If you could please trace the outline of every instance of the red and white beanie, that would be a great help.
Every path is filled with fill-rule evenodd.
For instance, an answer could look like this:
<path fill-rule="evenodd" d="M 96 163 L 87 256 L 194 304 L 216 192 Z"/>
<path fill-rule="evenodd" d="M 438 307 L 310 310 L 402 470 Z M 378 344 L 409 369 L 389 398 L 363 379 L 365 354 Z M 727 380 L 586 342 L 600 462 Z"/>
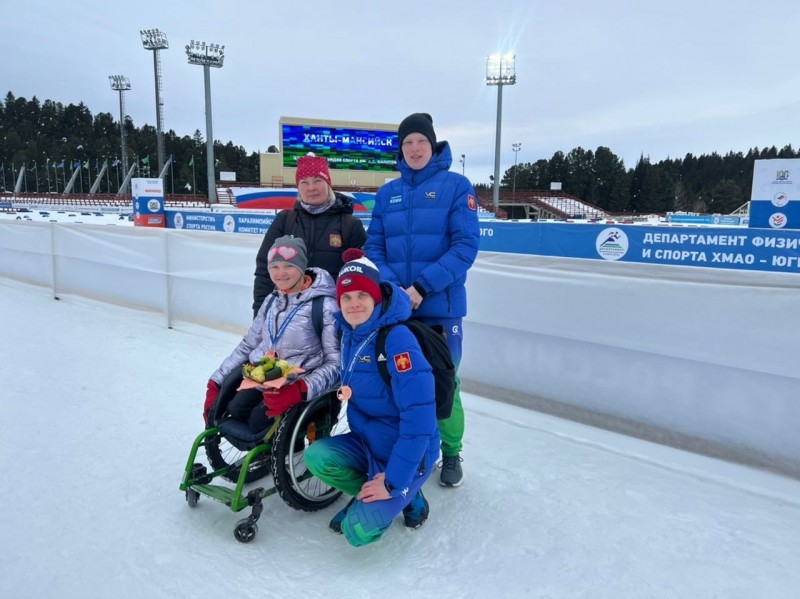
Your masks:
<path fill-rule="evenodd" d="M 301 180 L 307 178 L 320 178 L 326 181 L 327 185 L 332 187 L 331 178 L 327 160 L 323 157 L 316 157 L 312 152 L 297 159 L 296 180 L 297 186 Z"/>
<path fill-rule="evenodd" d="M 349 254 L 354 256 L 356 252 L 361 253 L 361 257 L 347 261 L 339 272 L 336 285 L 336 297 L 338 303 L 343 294 L 358 291 L 366 291 L 373 299 L 376 305 L 380 305 L 383 298 L 380 286 L 380 275 L 376 265 L 367 258 L 358 250 L 349 249 L 342 255 L 345 259 L 349 258 Z"/>

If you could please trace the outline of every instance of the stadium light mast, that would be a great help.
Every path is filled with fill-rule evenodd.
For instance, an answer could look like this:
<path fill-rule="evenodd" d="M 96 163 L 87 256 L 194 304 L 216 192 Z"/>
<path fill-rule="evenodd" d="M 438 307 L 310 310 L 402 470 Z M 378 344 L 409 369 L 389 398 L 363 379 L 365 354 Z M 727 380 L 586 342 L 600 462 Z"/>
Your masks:
<path fill-rule="evenodd" d="M 153 51 L 155 82 L 156 116 L 157 132 L 157 149 L 158 173 L 161 173 L 164 167 L 164 159 L 163 120 L 163 101 L 161 97 L 162 85 L 160 54 L 160 50 L 169 48 L 169 44 L 167 39 L 166 34 L 157 29 L 140 30 L 143 47 L 147 50 Z"/>
<path fill-rule="evenodd" d="M 517 172 L 517 155 L 521 148 L 522 144 L 521 143 L 512 143 L 512 149 L 514 153 L 515 157 L 514 170 L 513 175 L 513 179 L 512 196 L 515 197 L 516 182 Z"/>
<path fill-rule="evenodd" d="M 210 67 L 222 68 L 224 60 L 224 45 L 214 44 L 209 44 L 192 40 L 190 44 L 185 46 L 189 64 L 202 65 L 204 70 L 205 102 L 206 126 L 207 163 L 208 197 L 210 203 L 216 203 L 217 199 L 215 177 L 215 164 L 213 144 L 211 96 L 210 83 Z"/>
<path fill-rule="evenodd" d="M 125 107 L 124 92 L 131 89 L 130 81 L 127 77 L 120 75 L 113 75 L 109 77 L 110 84 L 112 89 L 119 92 L 120 116 L 121 150 L 121 159 L 123 167 L 123 172 L 127 173 L 128 168 L 126 135 L 125 124 Z"/>
<path fill-rule="evenodd" d="M 486 70 L 486 84 L 490 86 L 494 85 L 498 87 L 497 100 L 497 113 L 494 168 L 493 208 L 496 213 L 499 209 L 499 184 L 501 132 L 502 112 L 502 90 L 504 85 L 512 85 L 516 84 L 515 65 L 515 56 L 512 52 L 505 54 L 493 54 L 487 57 Z"/>

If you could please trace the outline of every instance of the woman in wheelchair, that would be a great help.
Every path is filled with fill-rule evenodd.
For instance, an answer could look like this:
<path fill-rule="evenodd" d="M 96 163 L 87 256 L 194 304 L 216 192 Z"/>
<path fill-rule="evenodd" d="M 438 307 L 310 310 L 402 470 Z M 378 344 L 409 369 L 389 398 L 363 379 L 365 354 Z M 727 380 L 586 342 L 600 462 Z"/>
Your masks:
<path fill-rule="evenodd" d="M 230 432 L 240 437 L 256 438 L 269 428 L 275 416 L 281 415 L 297 403 L 313 400 L 338 384 L 340 373 L 340 347 L 333 315 L 338 310 L 333 279 L 328 272 L 318 268 L 307 268 L 307 254 L 303 239 L 284 236 L 277 239 L 268 253 L 268 272 L 276 288 L 264 301 L 249 329 L 240 342 L 209 379 L 203 413 L 207 425 L 218 425 L 224 420 Z M 290 375 L 284 385 L 278 388 L 265 388 L 247 380 L 240 386 L 225 407 L 215 406 L 224 382 L 236 376 L 246 362 L 257 363 L 269 352 L 275 352 L 279 358 L 303 370 L 300 375 Z M 314 304 L 321 301 L 322 327 L 315 325 Z M 213 408 L 213 422 L 208 422 Z M 312 301 L 319 296 L 322 300 Z"/>

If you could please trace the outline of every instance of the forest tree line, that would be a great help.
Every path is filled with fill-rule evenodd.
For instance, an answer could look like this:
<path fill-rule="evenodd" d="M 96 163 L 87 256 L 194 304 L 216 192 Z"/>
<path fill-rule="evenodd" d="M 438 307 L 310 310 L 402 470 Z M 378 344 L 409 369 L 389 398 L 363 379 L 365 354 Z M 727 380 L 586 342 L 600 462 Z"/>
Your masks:
<path fill-rule="evenodd" d="M 723 155 L 716 153 L 665 159 L 654 163 L 646 156 L 641 156 L 633 168 L 627 168 L 611 149 L 600 145 L 595 151 L 576 148 L 565 154 L 559 150 L 551 158 L 518 164 L 506 170 L 501 179 L 501 188 L 524 194 L 524 190 L 548 190 L 553 182 L 559 182 L 563 191 L 610 212 L 664 213 L 668 211 L 680 211 L 727 214 L 749 201 L 755 159 L 797 158 L 800 154 L 789 147 L 751 148 L 746 153 L 730 151 Z M 120 178 L 120 125 L 109 112 L 93 115 L 83 103 L 64 105 L 56 101 L 16 98 L 10 91 L 0 105 L 0 190 L 14 190 L 14 175 L 23 163 L 27 168 L 26 188 L 28 192 L 48 190 L 61 191 L 73 168 L 83 168 L 80 189 L 88 190 L 101 165 L 107 160 L 109 171 L 99 192 L 116 193 Z M 189 137 L 170 130 L 163 133 L 165 156 L 174 160 L 165 177 L 165 190 L 169 193 L 207 193 L 205 140 L 198 129 Z M 139 176 L 157 176 L 157 135 L 155 127 L 145 124 L 138 128 L 130 118 L 125 119 L 129 166 L 135 162 L 140 168 Z M 229 142 L 214 141 L 215 171 L 233 171 L 240 182 L 258 182 L 259 156 Z"/>
<path fill-rule="evenodd" d="M 36 191 L 45 192 L 49 183 L 52 191 L 62 191 L 74 168 L 82 168 L 82 173 L 73 190 L 88 192 L 102 165 L 107 160 L 108 176 L 103 178 L 99 193 L 116 193 L 124 174 L 121 163 L 121 141 L 119 123 L 110 113 L 103 112 L 93 115 L 84 103 L 66 105 L 50 100 L 16 98 L 10 91 L 0 105 L 0 190 L 12 191 L 21 165 L 26 166 L 26 187 L 29 194 Z M 171 156 L 173 161 L 165 176 L 164 186 L 167 193 L 207 195 L 206 142 L 199 129 L 190 136 L 180 136 L 173 130 L 163 131 L 165 162 Z M 135 163 L 140 167 L 135 176 L 158 177 L 156 128 L 146 124 L 138 128 L 128 116 L 125 123 L 128 168 Z M 258 182 L 259 153 L 248 154 L 243 147 L 214 141 L 215 171 L 235 171 L 238 181 Z"/>

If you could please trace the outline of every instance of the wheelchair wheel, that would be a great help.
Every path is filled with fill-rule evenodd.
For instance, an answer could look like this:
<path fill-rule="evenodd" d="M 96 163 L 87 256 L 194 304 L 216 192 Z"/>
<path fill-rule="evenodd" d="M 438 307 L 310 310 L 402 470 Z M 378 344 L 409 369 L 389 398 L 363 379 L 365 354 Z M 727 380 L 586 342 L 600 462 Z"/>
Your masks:
<path fill-rule="evenodd" d="M 208 460 L 214 470 L 229 468 L 223 476 L 227 480 L 236 483 L 240 474 L 241 466 L 248 451 L 231 444 L 223 435 L 218 434 L 208 438 L 205 442 L 205 449 Z M 245 482 L 250 483 L 261 479 L 270 472 L 270 457 L 269 452 L 264 452 L 251 461 L 246 475 Z"/>
<path fill-rule="evenodd" d="M 319 439 L 343 433 L 347 430 L 346 418 L 339 419 L 340 402 L 332 392 L 318 398 L 309 404 L 301 404 L 293 407 L 285 414 L 275 435 L 271 457 L 271 468 L 276 490 L 285 503 L 295 509 L 308 512 L 317 511 L 334 503 L 341 496 L 341 491 L 327 485 L 312 475 L 305 465 L 304 452 L 309 445 Z"/>

